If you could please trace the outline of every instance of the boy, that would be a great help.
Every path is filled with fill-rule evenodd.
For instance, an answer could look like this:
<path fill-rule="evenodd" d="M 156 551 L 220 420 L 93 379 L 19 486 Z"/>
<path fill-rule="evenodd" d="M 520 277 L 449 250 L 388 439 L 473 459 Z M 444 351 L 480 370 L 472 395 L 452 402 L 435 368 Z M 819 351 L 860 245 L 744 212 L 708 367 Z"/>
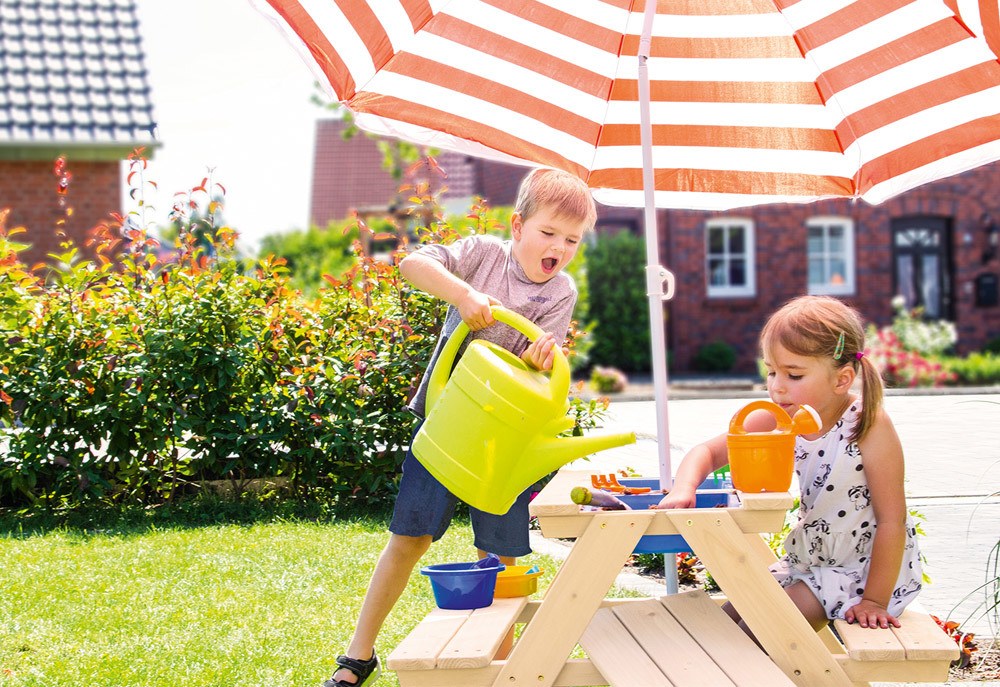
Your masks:
<path fill-rule="evenodd" d="M 575 255 L 583 237 L 596 223 L 596 206 L 586 185 L 574 175 L 541 167 L 530 172 L 521 183 L 511 223 L 512 240 L 506 242 L 487 234 L 468 237 L 448 246 L 428 245 L 402 259 L 399 272 L 413 285 L 450 303 L 442 331 L 428 369 L 409 408 L 422 419 L 428 380 L 443 345 L 462 320 L 468 325 L 474 338 L 483 338 L 509 349 L 538 370 L 551 369 L 555 350 L 567 333 L 577 295 L 573 280 L 562 271 Z M 376 565 L 347 654 L 337 658 L 338 671 L 322 687 L 344 687 L 373 684 L 379 671 L 373 644 L 384 621 L 405 588 L 413 569 L 432 543 L 442 536 L 450 523 L 457 500 L 408 452 L 402 467 L 403 472 L 390 529 L 391 536 Z M 493 515 L 469 508 L 479 556 L 492 551 L 507 565 L 531 551 L 528 542 L 528 492 L 523 493 L 505 516 Z M 491 309 L 498 304 L 525 316 L 547 333 L 530 344 L 523 335 L 505 325 L 494 326 Z"/>

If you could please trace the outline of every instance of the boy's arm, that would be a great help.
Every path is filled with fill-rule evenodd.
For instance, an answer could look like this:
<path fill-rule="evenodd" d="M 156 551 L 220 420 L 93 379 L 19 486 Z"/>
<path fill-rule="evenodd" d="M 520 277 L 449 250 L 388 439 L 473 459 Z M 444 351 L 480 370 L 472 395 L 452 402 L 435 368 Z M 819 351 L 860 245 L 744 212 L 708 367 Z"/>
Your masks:
<path fill-rule="evenodd" d="M 399 270 L 403 277 L 416 287 L 435 297 L 440 298 L 456 308 L 463 321 L 474 331 L 487 327 L 494 322 L 491 309 L 492 305 L 502 305 L 498 300 L 475 289 L 458 277 L 450 272 L 438 261 L 419 252 L 408 254 L 400 263 Z"/>

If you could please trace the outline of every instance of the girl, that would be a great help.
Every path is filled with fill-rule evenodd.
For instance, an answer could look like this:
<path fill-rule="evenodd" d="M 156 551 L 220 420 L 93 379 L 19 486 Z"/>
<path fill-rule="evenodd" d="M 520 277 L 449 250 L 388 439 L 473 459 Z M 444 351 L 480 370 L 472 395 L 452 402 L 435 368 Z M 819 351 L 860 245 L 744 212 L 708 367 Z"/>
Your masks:
<path fill-rule="evenodd" d="M 801 492 L 799 519 L 784 542 L 785 555 L 770 569 L 797 607 L 817 631 L 836 617 L 869 628 L 900 626 L 896 617 L 921 589 L 921 572 L 914 528 L 905 508 L 902 447 L 891 421 L 882 406 L 883 390 L 879 371 L 864 355 L 864 330 L 859 313 L 834 298 L 809 296 L 793 299 L 769 318 L 759 339 L 767 373 L 768 396 L 791 415 L 804 403 L 813 407 L 824 421 L 819 433 L 796 437 L 795 468 Z M 710 473 L 728 463 L 725 434 L 693 448 L 679 466 L 673 488 L 657 508 L 694 507 L 695 489 Z M 763 410 L 750 415 L 744 424 L 748 431 L 763 432 L 775 429 L 774 417 Z M 851 391 L 857 377 L 860 381 L 860 396 Z"/>

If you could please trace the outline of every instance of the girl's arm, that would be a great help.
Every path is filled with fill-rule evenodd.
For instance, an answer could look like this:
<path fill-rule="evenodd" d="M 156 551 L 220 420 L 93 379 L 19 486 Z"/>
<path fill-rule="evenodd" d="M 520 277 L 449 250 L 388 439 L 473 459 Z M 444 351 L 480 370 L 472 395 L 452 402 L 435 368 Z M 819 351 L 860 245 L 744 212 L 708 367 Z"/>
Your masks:
<path fill-rule="evenodd" d="M 728 464 L 727 434 L 721 434 L 702 444 L 697 445 L 686 454 L 677 470 L 671 490 L 654 508 L 664 509 L 673 508 L 695 508 L 696 495 L 695 491 L 711 472 Z M 772 415 L 765 411 L 755 411 L 749 415 L 744 423 L 744 428 L 750 432 L 764 432 L 773 430 L 776 424 Z"/>
<path fill-rule="evenodd" d="M 670 490 L 658 504 L 651 507 L 655 509 L 692 508 L 696 505 L 696 490 L 712 471 L 728 463 L 728 455 L 726 445 L 726 435 L 722 434 L 696 446 L 685 455 L 678 469 Z"/>
<path fill-rule="evenodd" d="M 864 593 L 861 602 L 845 611 L 845 619 L 849 622 L 858 622 L 862 627 L 885 628 L 891 625 L 899 628 L 900 622 L 887 611 L 902 563 L 906 538 L 906 508 L 904 490 L 904 464 L 901 444 L 891 421 L 883 410 L 869 432 L 859 445 L 864 461 L 864 468 L 874 512 L 876 525 L 868 576 L 864 583 Z"/>

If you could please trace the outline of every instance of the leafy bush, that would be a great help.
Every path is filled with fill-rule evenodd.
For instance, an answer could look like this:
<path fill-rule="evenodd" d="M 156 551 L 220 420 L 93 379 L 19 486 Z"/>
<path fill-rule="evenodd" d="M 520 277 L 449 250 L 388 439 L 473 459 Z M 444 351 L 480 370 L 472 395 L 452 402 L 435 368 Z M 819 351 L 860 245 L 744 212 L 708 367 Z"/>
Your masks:
<path fill-rule="evenodd" d="M 651 364 L 649 317 L 644 275 L 645 253 L 643 240 L 627 232 L 621 232 L 612 236 L 602 236 L 588 249 L 586 265 L 589 294 L 589 321 L 593 324 L 594 343 L 591 353 L 591 361 L 596 364 L 618 368 L 627 372 L 649 371 Z"/>
<path fill-rule="evenodd" d="M 991 353 L 1000 355 L 1000 337 L 995 337 L 987 342 L 982 351 L 986 353 Z"/>
<path fill-rule="evenodd" d="M 731 345 L 721 340 L 715 340 L 700 347 L 695 356 L 693 362 L 695 369 L 707 372 L 727 372 L 731 370 L 736 360 L 736 351 Z"/>
<path fill-rule="evenodd" d="M 82 261 L 71 244 L 58 259 L 64 266 L 44 280 L 21 264 L 13 231 L 0 227 L 0 383 L 0 445 L 6 446 L 0 470 L 0 505 L 69 504 L 92 499 L 160 501 L 207 480 L 227 479 L 238 485 L 259 477 L 284 477 L 299 494 L 319 485 L 339 496 L 377 499 L 392 495 L 397 469 L 414 424 L 405 406 L 411 388 L 425 369 L 443 304 L 405 285 L 394 267 L 374 261 L 355 246 L 357 264 L 310 302 L 289 288 L 283 260 L 270 258 L 247 264 L 234 258 L 235 233 L 226 226 L 195 233 L 182 221 L 174 264 L 155 258 L 156 241 L 120 218 L 99 238 L 99 261 Z M 118 249 L 123 224 L 128 245 L 117 266 L 107 256 Z M 449 228 L 423 231 L 428 239 L 449 240 Z"/>
<path fill-rule="evenodd" d="M 304 231 L 295 231 L 265 236 L 262 240 L 259 251 L 260 257 L 274 256 L 284 258 L 289 278 L 289 286 L 310 295 L 317 295 L 324 283 L 322 275 L 327 274 L 339 277 L 355 263 L 356 256 L 353 246 L 358 237 L 357 221 L 344 220 L 340 222 L 330 222 L 325 229 L 314 226 Z"/>
<path fill-rule="evenodd" d="M 953 381 L 958 384 L 979 385 L 987 385 L 1000 384 L 1000 354 L 980 353 L 972 353 L 967 358 L 945 357 L 939 358 L 943 368 L 954 377 Z"/>

